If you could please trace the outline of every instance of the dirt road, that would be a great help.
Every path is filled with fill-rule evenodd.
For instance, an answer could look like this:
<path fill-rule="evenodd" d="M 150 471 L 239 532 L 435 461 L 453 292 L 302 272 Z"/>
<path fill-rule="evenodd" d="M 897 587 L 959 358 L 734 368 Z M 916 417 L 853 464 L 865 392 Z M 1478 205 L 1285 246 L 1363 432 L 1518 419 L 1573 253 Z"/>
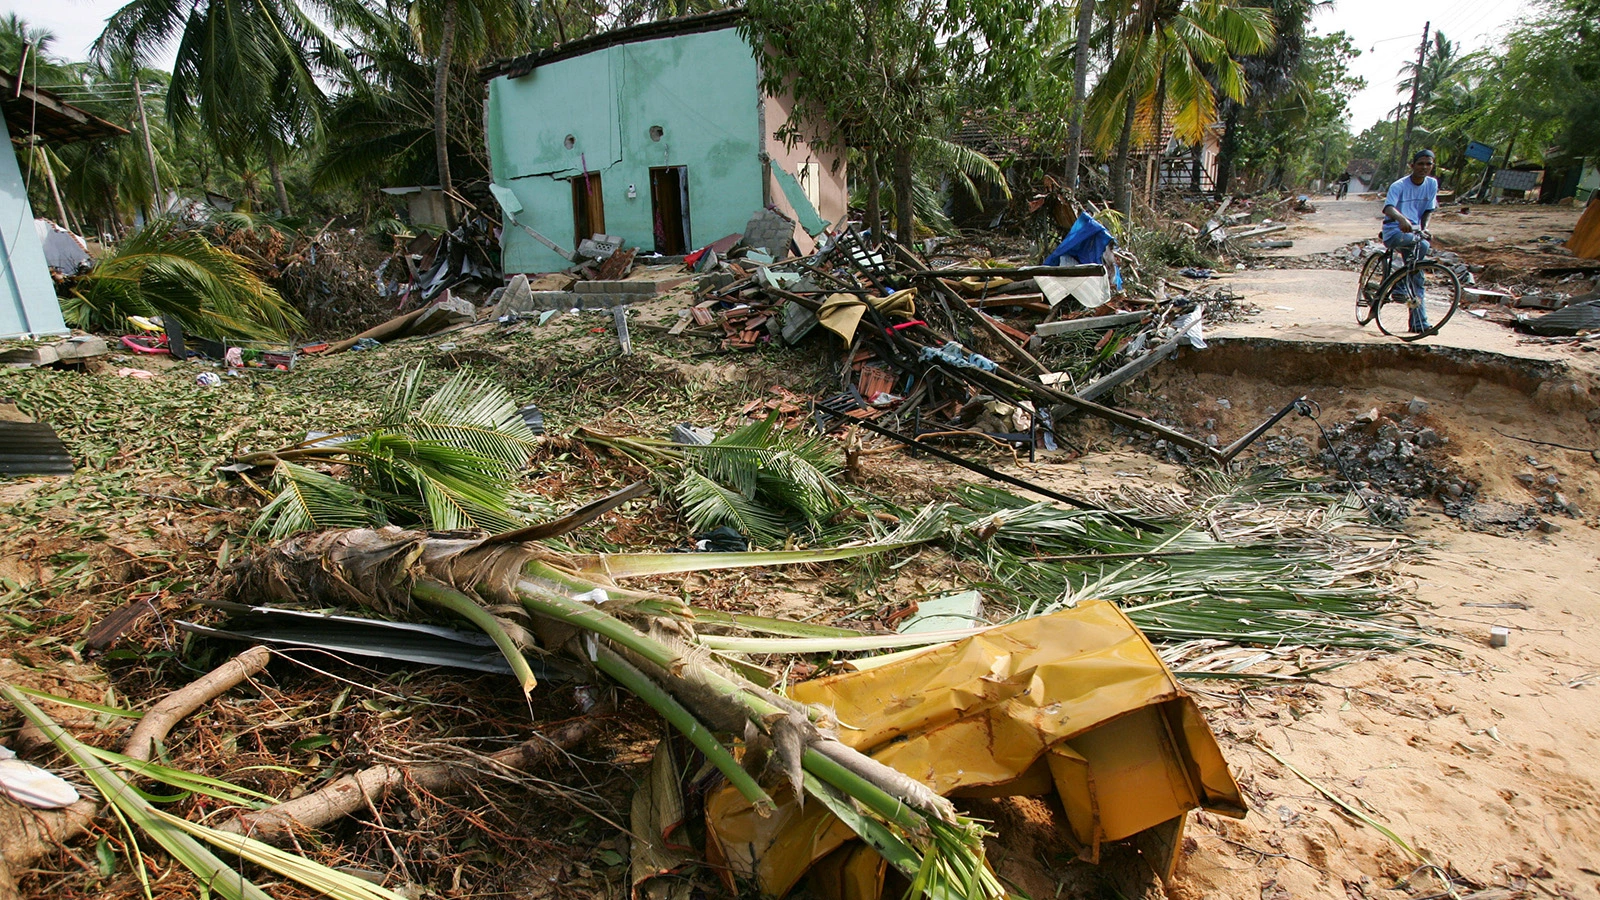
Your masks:
<path fill-rule="evenodd" d="M 1381 225 L 1381 201 L 1351 197 L 1339 202 L 1327 197 L 1315 200 L 1317 210 L 1276 236 L 1294 240 L 1294 247 L 1272 252 L 1255 267 L 1226 276 L 1228 285 L 1261 308 L 1261 314 L 1248 322 L 1224 324 L 1208 334 L 1236 337 L 1269 337 L 1294 340 L 1363 343 L 1393 343 L 1372 324 L 1363 328 L 1355 322 L 1355 273 L 1343 269 L 1303 267 L 1296 259 L 1333 252 L 1351 244 L 1375 239 Z M 1453 208 L 1437 213 L 1431 227 L 1440 250 L 1482 243 L 1486 237 L 1505 246 L 1532 240 L 1549 233 L 1567 237 L 1580 212 L 1554 207 L 1477 207 L 1462 216 Z M 1503 326 L 1459 312 L 1438 335 L 1426 339 L 1425 345 L 1483 350 L 1513 357 L 1559 360 L 1600 372 L 1600 364 L 1591 353 L 1577 356 L 1563 349 L 1519 343 L 1521 336 Z"/>
<path fill-rule="evenodd" d="M 1426 398 L 1428 422 L 1449 436 L 1445 462 L 1479 478 L 1485 499 L 1528 504 L 1538 484 L 1559 485 L 1583 512 L 1551 521 L 1551 533 L 1491 534 L 1469 531 L 1432 502 L 1405 523 L 1406 535 L 1429 545 L 1413 572 L 1419 598 L 1433 606 L 1425 621 L 1441 630 L 1443 651 L 1371 660 L 1328 672 L 1319 686 L 1216 701 L 1208 713 L 1255 808 L 1245 822 L 1196 816 L 1175 893 L 1182 898 L 1447 897 L 1442 871 L 1466 877 L 1468 888 L 1507 889 L 1484 897 L 1594 897 L 1600 894 L 1600 756 L 1593 751 L 1600 738 L 1600 578 L 1600 456 L 1519 441 L 1513 435 L 1589 448 L 1600 446 L 1595 354 L 1522 344 L 1508 328 L 1458 314 L 1438 337 L 1372 359 L 1371 345 L 1395 342 L 1353 320 L 1354 273 L 1306 267 L 1291 256 L 1228 276 L 1228 284 L 1264 310 L 1254 321 L 1218 327 L 1207 337 L 1289 341 L 1283 354 L 1256 340 L 1203 363 L 1209 351 L 1187 354 L 1150 381 L 1146 394 L 1214 422 L 1219 431 L 1242 427 L 1296 391 L 1313 394 L 1331 419 L 1371 406 L 1392 412 L 1411 396 Z M 1439 243 L 1514 244 L 1557 230 L 1577 212 L 1511 207 L 1438 217 Z M 1294 256 L 1326 252 L 1377 233 L 1373 201 L 1325 199 L 1290 232 Z M 1335 804 L 1263 750 L 1267 748 L 1406 843 L 1397 843 Z M 1320 365 L 1313 346 L 1336 343 L 1357 368 Z M 1509 647 L 1487 646 L 1492 624 L 1511 628 Z M 1443 348 L 1473 350 L 1471 366 L 1441 364 L 1464 355 Z M 1317 433 L 1302 422 L 1300 433 L 1315 442 Z"/>

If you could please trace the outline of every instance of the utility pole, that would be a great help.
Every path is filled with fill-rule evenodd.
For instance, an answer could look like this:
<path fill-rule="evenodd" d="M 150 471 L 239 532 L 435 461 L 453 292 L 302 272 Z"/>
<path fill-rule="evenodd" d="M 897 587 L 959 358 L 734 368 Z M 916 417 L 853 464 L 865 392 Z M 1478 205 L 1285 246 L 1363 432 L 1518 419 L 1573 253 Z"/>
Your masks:
<path fill-rule="evenodd" d="M 1414 74 L 1410 101 L 1407 115 L 1401 163 L 1409 166 L 1412 132 L 1428 44 L 1429 33 L 1432 21 L 1425 23 L 1420 46 L 1417 64 Z"/>
<path fill-rule="evenodd" d="M 153 196 L 152 201 L 152 214 L 159 214 L 162 208 L 160 180 L 139 79 L 136 74 L 132 80 L 132 84 L 141 132 L 152 179 Z"/>

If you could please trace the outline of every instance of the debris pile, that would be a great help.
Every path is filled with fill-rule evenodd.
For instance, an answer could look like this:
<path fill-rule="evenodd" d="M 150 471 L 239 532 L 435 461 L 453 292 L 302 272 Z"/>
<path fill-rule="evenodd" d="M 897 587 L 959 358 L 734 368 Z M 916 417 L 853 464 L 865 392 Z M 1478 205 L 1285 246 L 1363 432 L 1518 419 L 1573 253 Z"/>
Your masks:
<path fill-rule="evenodd" d="M 1211 451 L 1204 441 L 1100 403 L 1111 389 L 1141 374 L 1184 345 L 1204 348 L 1203 323 L 1212 308 L 1231 318 L 1245 313 L 1237 295 L 1215 285 L 1175 291 L 1156 301 L 1115 297 L 1119 276 L 1109 234 L 1085 214 L 1065 242 L 1088 263 L 1062 249 L 1039 266 L 953 265 L 933 269 L 925 258 L 894 242 L 876 243 L 854 229 L 822 245 L 811 255 L 769 262 L 766 252 L 743 252 L 734 235 L 691 256 L 695 269 L 707 269 L 706 258 L 719 260 L 696 280 L 693 305 L 680 312 L 668 335 L 712 340 L 724 351 L 748 351 L 772 342 L 791 344 L 822 338 L 841 350 L 837 394 L 822 404 L 828 416 L 874 424 L 873 429 L 925 443 L 1006 444 L 1029 452 L 1064 441 L 1063 423 L 1085 413 L 1204 454 Z"/>
<path fill-rule="evenodd" d="M 1350 421 L 1327 426 L 1317 460 L 1328 471 L 1347 481 L 1336 484 L 1361 494 L 1380 521 L 1398 522 L 1411 514 L 1413 501 L 1439 500 L 1448 509 L 1469 507 L 1477 496 L 1478 485 L 1455 472 L 1440 448 L 1450 440 L 1422 421 L 1427 409 L 1427 402 L 1416 399 L 1383 413 L 1376 407 Z"/>

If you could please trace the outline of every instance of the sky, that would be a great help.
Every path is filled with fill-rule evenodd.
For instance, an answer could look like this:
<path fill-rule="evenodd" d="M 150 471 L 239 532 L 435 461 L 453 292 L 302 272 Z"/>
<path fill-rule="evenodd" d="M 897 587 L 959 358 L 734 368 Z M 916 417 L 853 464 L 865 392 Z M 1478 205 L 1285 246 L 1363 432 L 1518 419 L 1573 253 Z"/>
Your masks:
<path fill-rule="evenodd" d="M 1484 47 L 1530 12 L 1533 0 L 1455 0 L 1445 3 L 1431 3 L 1420 0 L 1337 0 L 1314 15 L 1313 28 L 1321 34 L 1344 30 L 1363 53 L 1352 63 L 1353 73 L 1367 79 L 1367 88 L 1351 99 L 1351 128 L 1357 133 L 1385 117 L 1403 98 L 1395 92 L 1400 67 L 1415 58 L 1425 22 L 1443 31 L 1448 39 L 1462 43 L 1467 51 Z M 46 27 L 56 34 L 55 55 L 81 60 L 109 16 L 127 0 L 0 0 L 0 14 L 15 12 L 33 25 Z M 170 57 L 156 64 L 170 68 Z"/>
<path fill-rule="evenodd" d="M 1442 4 L 1407 0 L 1337 0 L 1330 6 L 1315 13 L 1311 24 L 1320 35 L 1342 30 L 1348 34 L 1361 54 L 1351 65 L 1352 73 L 1367 80 L 1367 88 L 1350 99 L 1352 133 L 1357 133 L 1388 116 L 1397 103 L 1409 98 L 1396 92 L 1400 67 L 1416 59 L 1425 23 L 1431 22 L 1434 31 L 1442 30 L 1448 40 L 1462 45 L 1464 52 L 1488 46 L 1534 10 L 1531 0 L 1454 0 Z"/>

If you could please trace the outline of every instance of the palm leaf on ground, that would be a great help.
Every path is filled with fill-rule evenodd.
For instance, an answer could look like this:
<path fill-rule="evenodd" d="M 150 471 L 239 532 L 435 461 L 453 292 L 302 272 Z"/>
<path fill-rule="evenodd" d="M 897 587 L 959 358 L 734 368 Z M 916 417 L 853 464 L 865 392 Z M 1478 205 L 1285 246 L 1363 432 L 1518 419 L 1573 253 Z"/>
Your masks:
<path fill-rule="evenodd" d="M 304 442 L 277 450 L 240 457 L 240 462 L 275 465 L 276 498 L 263 509 L 253 530 L 278 538 L 309 529 L 390 523 L 420 526 L 436 530 L 479 529 L 499 533 L 527 524 L 510 503 L 515 479 L 537 440 L 516 412 L 515 405 L 499 387 L 459 374 L 425 399 L 419 400 L 424 375 L 420 366 L 402 374 L 389 405 L 367 429 L 352 429 L 342 441 Z M 350 471 L 343 482 L 306 465 L 309 461 L 344 464 Z M 328 519 L 342 515 L 344 524 L 330 527 Z"/>
<path fill-rule="evenodd" d="M 191 332 L 206 337 L 281 340 L 304 327 L 304 320 L 281 296 L 248 268 L 244 259 L 228 250 L 213 245 L 199 232 L 180 229 L 175 223 L 164 221 L 150 224 L 92 270 L 73 281 L 70 296 L 62 305 L 70 324 L 87 329 L 123 332 L 128 316 L 170 315 Z"/>

